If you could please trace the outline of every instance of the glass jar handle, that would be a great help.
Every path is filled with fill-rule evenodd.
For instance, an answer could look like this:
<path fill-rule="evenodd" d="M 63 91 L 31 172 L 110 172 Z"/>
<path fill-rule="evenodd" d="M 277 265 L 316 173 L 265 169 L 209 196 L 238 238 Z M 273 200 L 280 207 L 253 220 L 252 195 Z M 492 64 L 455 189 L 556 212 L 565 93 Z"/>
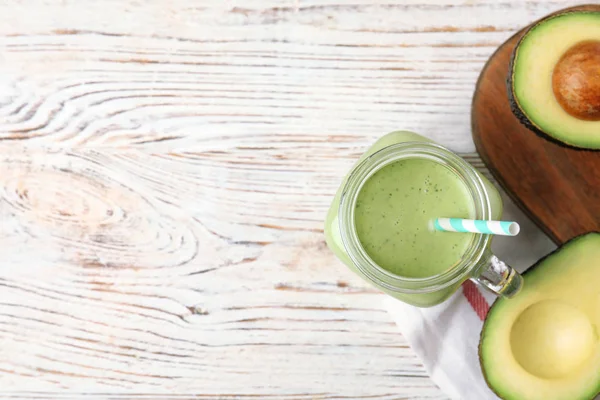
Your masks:
<path fill-rule="evenodd" d="M 523 278 L 518 272 L 489 252 L 484 255 L 484 260 L 483 264 L 478 270 L 478 274 L 470 279 L 480 284 L 487 289 L 498 296 L 510 298 L 516 295 L 520 290 L 523 284 Z"/>

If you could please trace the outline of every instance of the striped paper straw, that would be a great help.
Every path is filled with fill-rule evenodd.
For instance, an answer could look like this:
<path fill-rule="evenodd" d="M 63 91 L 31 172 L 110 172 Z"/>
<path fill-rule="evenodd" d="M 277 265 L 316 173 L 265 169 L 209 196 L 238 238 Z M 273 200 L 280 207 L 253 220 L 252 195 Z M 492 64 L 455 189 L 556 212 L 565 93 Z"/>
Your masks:
<path fill-rule="evenodd" d="M 438 218 L 433 221 L 433 228 L 438 231 L 457 232 L 467 232 L 499 235 L 510 236 L 514 236 L 518 234 L 520 230 L 520 227 L 518 223 L 510 221 L 496 221 L 478 220 L 455 218 Z"/>

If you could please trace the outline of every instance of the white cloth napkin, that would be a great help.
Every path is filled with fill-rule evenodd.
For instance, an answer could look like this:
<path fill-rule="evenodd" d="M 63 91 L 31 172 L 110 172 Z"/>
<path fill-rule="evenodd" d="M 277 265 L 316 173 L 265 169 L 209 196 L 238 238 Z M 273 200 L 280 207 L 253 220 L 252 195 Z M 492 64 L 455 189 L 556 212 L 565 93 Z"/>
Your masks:
<path fill-rule="evenodd" d="M 452 399 L 467 400 L 475 400 L 498 399 L 486 385 L 478 362 L 478 344 L 484 316 L 494 299 L 493 295 L 469 281 L 445 303 L 429 308 L 419 308 L 408 305 L 386 295 L 385 305 L 402 333 L 422 362 L 434 382 Z M 521 272 L 527 268 L 556 247 L 514 204 L 507 196 L 503 194 L 505 209 L 502 219 L 516 221 L 522 226 L 519 235 L 515 237 L 497 237 L 493 239 L 492 249 L 498 257 Z"/>

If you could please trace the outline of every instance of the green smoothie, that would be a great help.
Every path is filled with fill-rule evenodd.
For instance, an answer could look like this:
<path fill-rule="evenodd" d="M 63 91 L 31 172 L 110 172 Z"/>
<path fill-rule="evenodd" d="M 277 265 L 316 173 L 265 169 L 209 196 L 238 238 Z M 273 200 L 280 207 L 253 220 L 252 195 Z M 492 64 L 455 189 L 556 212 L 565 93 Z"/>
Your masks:
<path fill-rule="evenodd" d="M 425 159 L 416 158 L 397 161 L 382 168 L 367 180 L 359 193 L 355 211 L 355 222 L 356 230 L 362 246 L 376 264 L 394 274 L 411 278 L 422 278 L 440 274 L 456 265 L 470 244 L 474 234 L 439 232 L 430 229 L 430 222 L 437 217 L 475 218 L 475 206 L 466 186 L 455 174 L 442 164 Z"/>
<path fill-rule="evenodd" d="M 354 212 L 354 224 L 358 238 L 369 256 L 381 267 L 398 276 L 408 278 L 429 277 L 453 268 L 469 246 L 472 234 L 429 231 L 430 219 L 437 217 L 474 217 L 474 203 L 462 181 L 443 165 L 423 158 L 408 158 L 384 166 L 365 182 L 358 194 L 358 206 Z M 424 307 L 438 304 L 451 295 L 461 285 L 461 281 L 439 290 L 426 293 L 405 293 L 382 286 L 366 277 L 352 261 L 343 242 L 340 229 L 339 205 L 347 176 L 342 182 L 333 200 L 325 221 L 325 235 L 328 246 L 338 258 L 352 270 L 383 291 L 407 303 Z M 397 131 L 383 136 L 361 156 L 356 165 L 379 150 L 394 144 L 406 142 L 431 142 L 431 140 L 411 132 Z M 484 184 L 491 209 L 492 219 L 499 219 L 502 212 L 502 203 L 499 193 L 485 177 L 480 176 Z"/>

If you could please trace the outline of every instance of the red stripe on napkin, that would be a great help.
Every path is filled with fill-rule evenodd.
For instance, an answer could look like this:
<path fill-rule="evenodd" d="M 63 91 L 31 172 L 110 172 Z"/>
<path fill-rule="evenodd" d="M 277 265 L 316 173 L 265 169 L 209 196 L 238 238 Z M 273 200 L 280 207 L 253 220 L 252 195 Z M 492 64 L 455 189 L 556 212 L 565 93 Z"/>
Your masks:
<path fill-rule="evenodd" d="M 483 296 L 474 282 L 467 280 L 462 284 L 463 293 L 473 309 L 482 321 L 484 320 L 490 308 L 487 302 Z"/>

